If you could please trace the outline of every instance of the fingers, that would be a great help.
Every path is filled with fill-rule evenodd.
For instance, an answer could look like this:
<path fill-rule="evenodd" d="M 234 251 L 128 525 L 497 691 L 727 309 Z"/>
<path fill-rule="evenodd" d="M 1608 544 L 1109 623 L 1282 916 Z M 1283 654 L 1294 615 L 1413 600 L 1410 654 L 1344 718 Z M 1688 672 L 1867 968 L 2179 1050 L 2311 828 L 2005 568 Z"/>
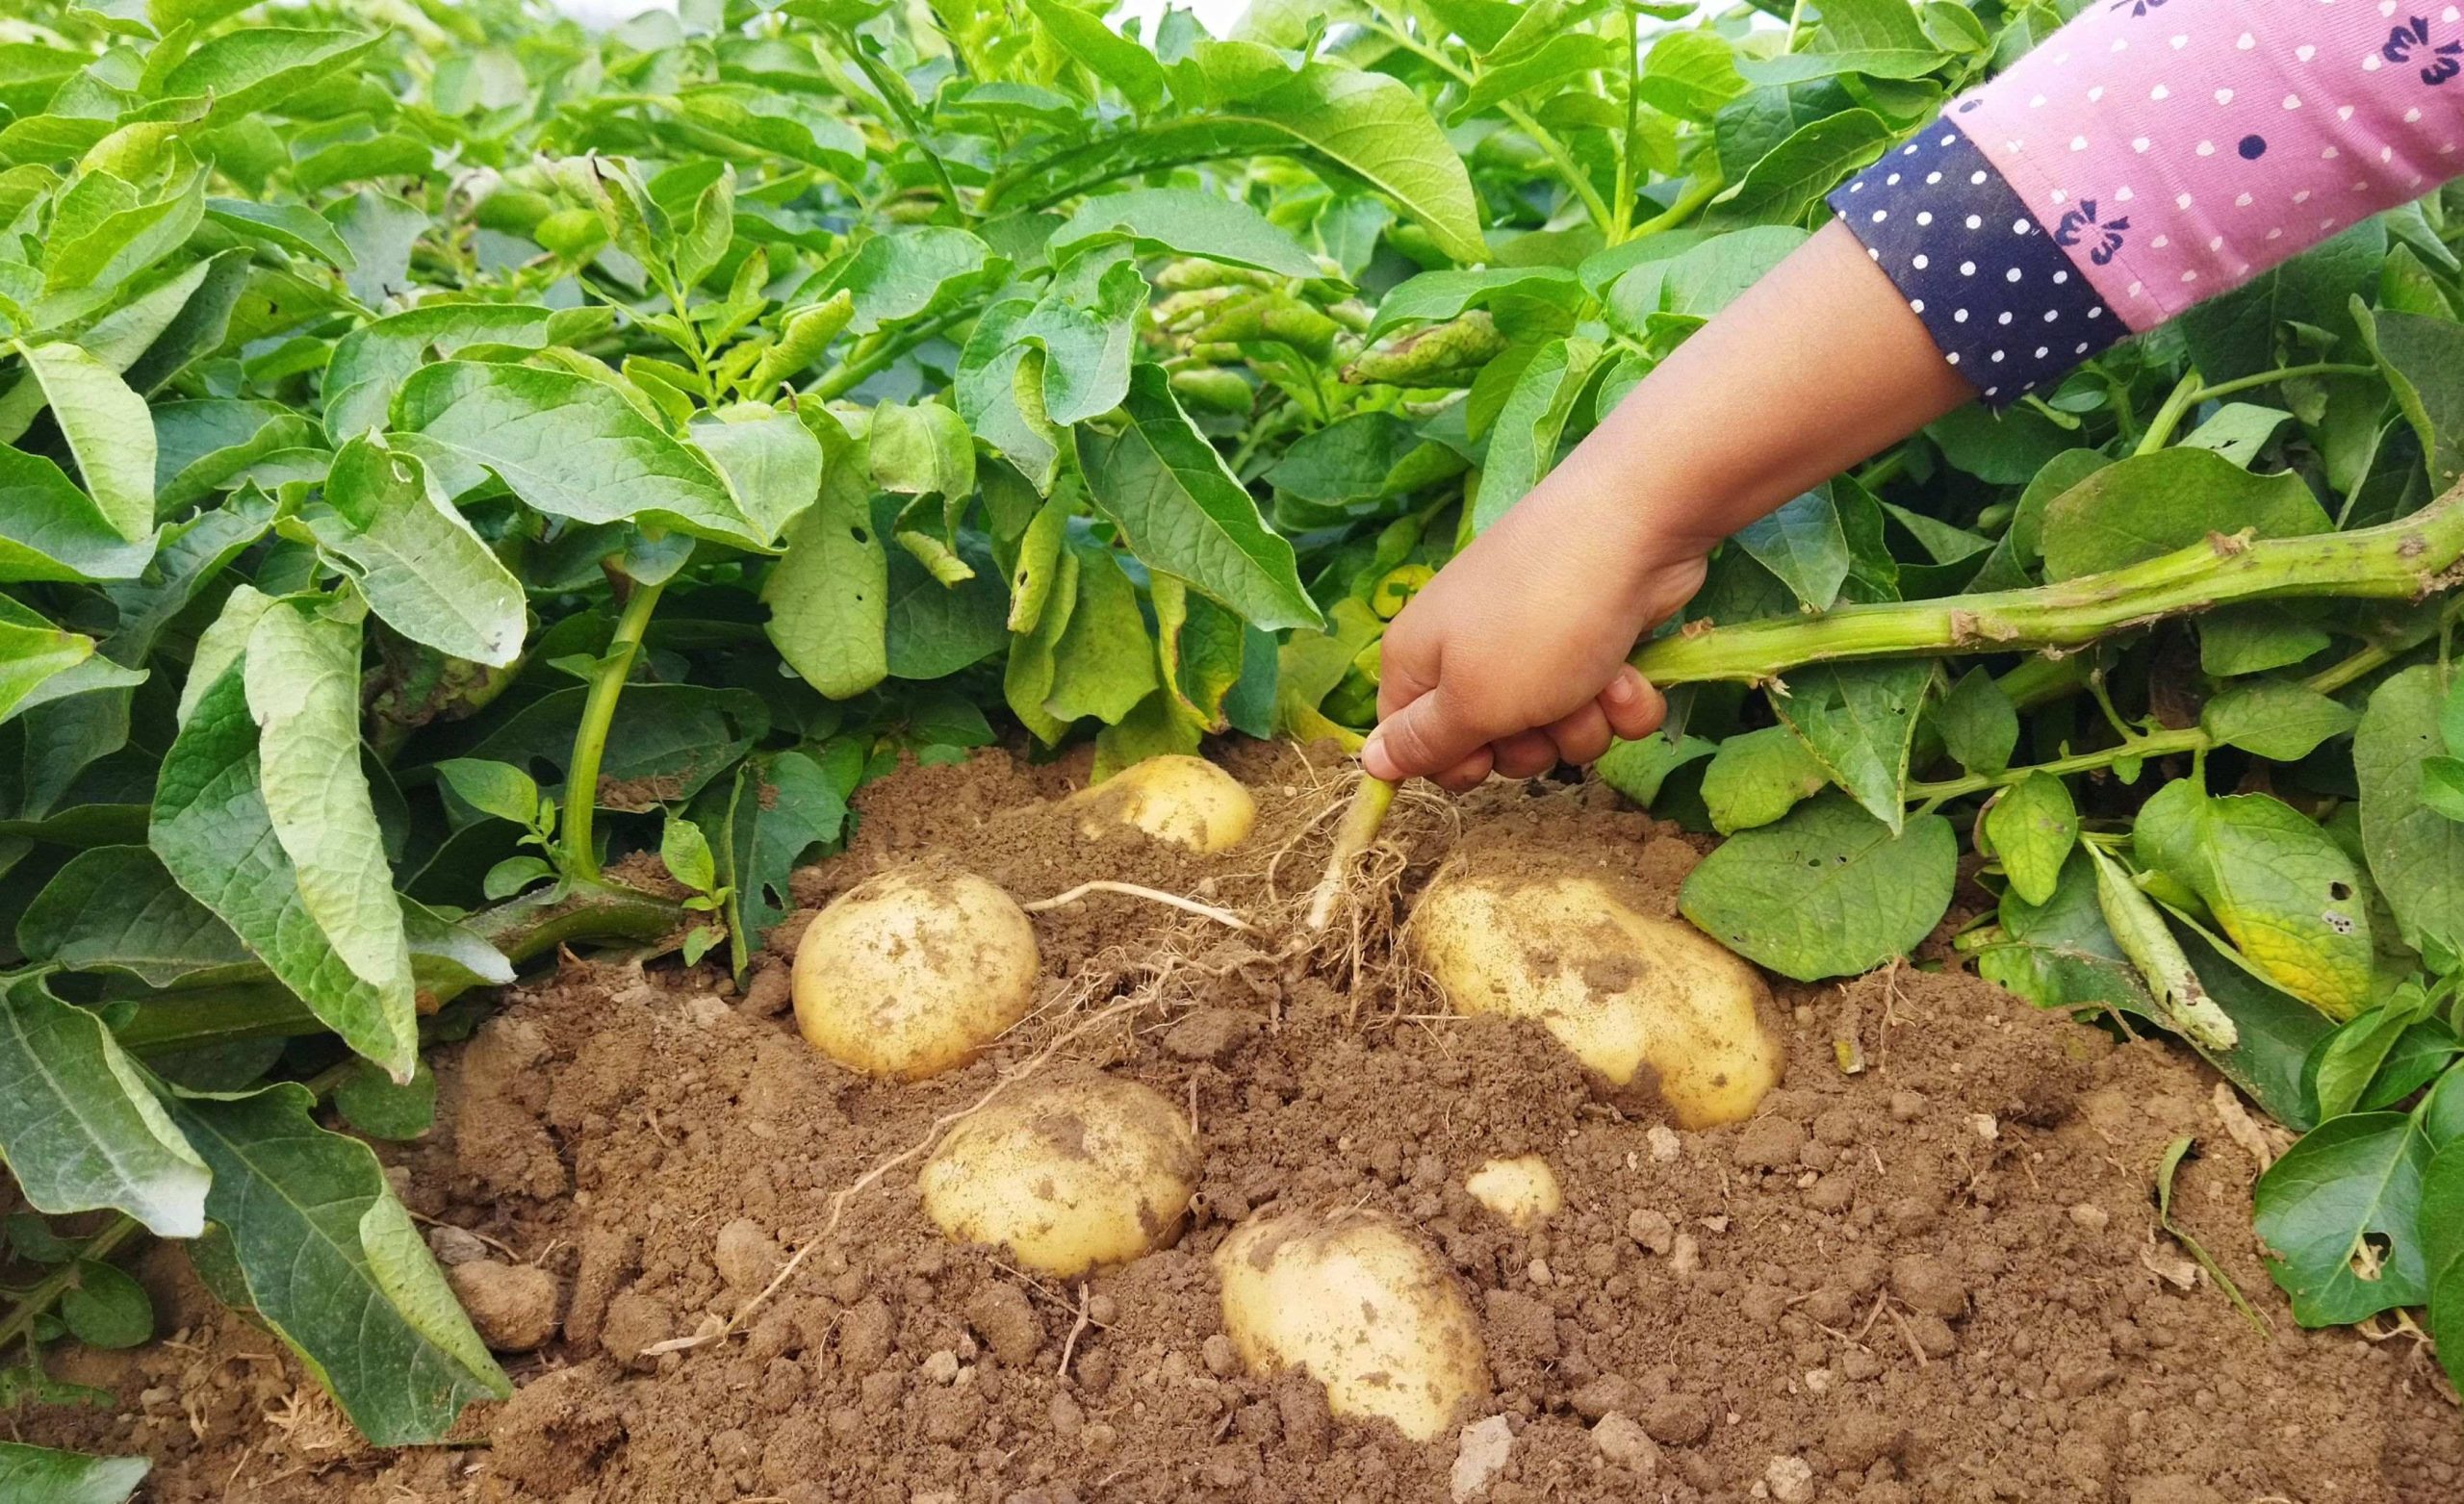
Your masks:
<path fill-rule="evenodd" d="M 1536 777 L 1555 766 L 1559 759 L 1558 748 L 1546 730 L 1535 729 L 1518 732 L 1491 743 L 1496 773 L 1509 778 L 1527 778 Z"/>
<path fill-rule="evenodd" d="M 1432 777 L 1432 780 L 1450 792 L 1466 793 L 1486 780 L 1493 769 L 1493 755 L 1490 749 L 1484 746 L 1452 767 Z"/>
<path fill-rule="evenodd" d="M 1454 770 L 1490 741 L 1494 728 L 1478 726 L 1457 713 L 1448 687 L 1442 684 L 1393 711 L 1371 734 L 1361 752 L 1362 766 L 1372 776 L 1391 782 Z"/>
<path fill-rule="evenodd" d="M 1659 691 L 1630 665 L 1621 668 L 1596 701 L 1615 737 L 1630 741 L 1640 740 L 1661 727 L 1666 716 L 1666 701 Z"/>
<path fill-rule="evenodd" d="M 1600 702 L 1595 700 L 1550 726 L 1547 732 L 1558 757 L 1568 762 L 1585 765 L 1595 761 L 1607 751 L 1611 741 L 1611 728 Z"/>

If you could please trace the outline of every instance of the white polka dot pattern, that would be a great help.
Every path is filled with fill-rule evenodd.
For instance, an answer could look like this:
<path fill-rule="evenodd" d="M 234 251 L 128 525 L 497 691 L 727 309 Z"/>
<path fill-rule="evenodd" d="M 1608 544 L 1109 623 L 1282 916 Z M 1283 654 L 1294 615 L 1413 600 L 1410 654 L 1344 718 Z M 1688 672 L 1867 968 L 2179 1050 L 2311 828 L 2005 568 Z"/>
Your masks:
<path fill-rule="evenodd" d="M 2019 203 L 2002 177 L 1977 166 L 1985 157 L 1959 128 L 1938 121 L 1879 165 L 1836 191 L 1829 201 L 1879 267 L 1890 277 L 1949 362 L 1973 383 L 1989 405 L 2005 406 L 2061 376 L 2081 360 L 2127 332 L 2103 305 L 2095 290 L 2073 274 L 2065 251 Z M 2098 206 L 2079 205 L 2093 221 Z M 2108 216 L 2107 225 L 2126 226 L 2126 220 Z"/>

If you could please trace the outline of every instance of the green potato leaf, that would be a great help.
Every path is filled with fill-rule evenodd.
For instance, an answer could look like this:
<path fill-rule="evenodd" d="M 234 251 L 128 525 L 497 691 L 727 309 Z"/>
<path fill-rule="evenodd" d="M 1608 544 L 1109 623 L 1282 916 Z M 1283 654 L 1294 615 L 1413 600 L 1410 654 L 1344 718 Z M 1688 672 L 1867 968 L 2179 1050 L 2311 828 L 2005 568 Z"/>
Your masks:
<path fill-rule="evenodd" d="M 1109 436 L 1091 426 L 1078 430 L 1078 454 L 1093 503 L 1118 527 L 1132 551 L 1152 568 L 1169 574 L 1263 629 L 1320 625 L 1322 618 L 1299 580 L 1291 544 L 1268 528 L 1254 501 L 1174 399 L 1163 370 L 1151 365 L 1136 369 L 1124 407 L 1130 422 Z"/>
<path fill-rule="evenodd" d="M 150 1469 L 150 1461 L 143 1457 L 102 1458 L 8 1441 L 0 1441 L 0 1498 L 40 1501 L 44 1504 L 126 1504 Z"/>
<path fill-rule="evenodd" d="M 207 1165 L 159 1106 L 140 1068 L 123 1053 L 98 1015 L 57 1000 L 38 978 L 18 978 L 0 987 L 0 1150 L 31 1207 L 59 1214 L 107 1208 L 119 1210 L 163 1236 L 192 1237 L 203 1230 L 209 1176 Z"/>
<path fill-rule="evenodd" d="M 1946 912 L 1956 878 L 1957 839 L 1949 823 L 1937 815 L 1916 816 L 1896 831 L 1863 810 L 1844 794 L 1828 792 L 1801 805 L 1778 823 L 1733 835 L 1690 873 L 1681 891 L 1681 909 L 1689 920 L 1715 939 L 1775 972 L 1803 981 L 1859 973 L 1914 950 Z"/>
<path fill-rule="evenodd" d="M 1046 239 L 1053 260 L 1063 263 L 1087 245 L 1120 238 L 1135 243 L 1142 254 L 1168 253 L 1194 256 L 1303 280 L 1324 275 L 1315 259 L 1288 233 L 1243 201 L 1194 189 L 1153 188 L 1108 193 L 1090 198 Z"/>
<path fill-rule="evenodd" d="M 363 438 L 354 438 L 336 452 L 323 491 L 327 511 L 305 520 L 321 547 L 344 564 L 375 613 L 401 635 L 454 657 L 499 667 L 512 663 L 520 652 L 526 623 L 523 586 L 454 508 L 431 489 L 425 468 L 411 454 L 389 451 Z"/>
<path fill-rule="evenodd" d="M 2421 1304 L 2428 1295 L 2427 1265 L 2420 1229 L 2424 1178 L 2431 1160 L 2431 1146 L 2413 1117 L 2393 1111 L 2340 1116 L 2309 1133 L 2261 1176 L 2255 1189 L 2256 1230 L 2269 1251 L 2271 1274 L 2291 1298 L 2295 1319 L 2309 1327 L 2348 1324 L 2398 1306 Z"/>
<path fill-rule="evenodd" d="M 361 1433 L 376 1445 L 417 1444 L 442 1440 L 469 1402 L 510 1395 L 510 1385 L 469 1325 L 409 1216 L 386 1183 L 375 1156 L 363 1143 L 318 1128 L 311 1115 L 316 1100 L 303 1086 L 288 1083 L 237 1098 L 178 1098 L 169 1110 L 214 1172 L 206 1213 L 226 1232 L 253 1310 L 322 1380 Z"/>
<path fill-rule="evenodd" d="M 1997 679 L 1986 669 L 1976 668 L 1964 675 L 1935 709 L 1933 723 L 1950 754 L 1971 774 L 1991 777 L 2007 769 L 2020 732 L 2017 712 Z"/>
<path fill-rule="evenodd" d="M 1833 781 L 1894 832 L 1900 828 L 1903 810 L 1903 787 L 1919 710 L 1935 672 L 1931 663 L 1878 662 L 1813 665 L 1790 674 L 1784 694 L 1773 695 L 1774 709 L 1802 739 Z"/>
<path fill-rule="evenodd" d="M 15 927 L 18 945 L 29 958 L 76 970 L 119 972 L 156 988 L 234 980 L 260 971 L 256 957 L 224 922 L 175 884 L 160 859 L 146 847 L 104 845 L 77 853 L 27 905 Z"/>
<path fill-rule="evenodd" d="M 2464 1385 L 2464 1149 L 2451 1142 L 2438 1152 L 2426 1172 L 2421 1196 L 2420 1226 L 2426 1268 L 2428 1325 L 2438 1357 L 2451 1383 Z"/>
<path fill-rule="evenodd" d="M 1773 823 L 1830 782 L 1829 775 L 1802 738 L 1784 725 L 1760 728 L 1721 739 L 1705 775 L 1701 792 L 1714 828 L 1724 835 Z"/>
<path fill-rule="evenodd" d="M 2332 530 L 2330 521 L 2298 474 L 2255 475 L 2210 449 L 2173 447 L 2129 458 L 2100 469 L 2045 504 L 2041 543 L 2048 579 L 2066 579 L 2143 561 L 2208 539 L 2248 530 L 2265 539 L 2302 536 Z"/>
<path fill-rule="evenodd" d="M 571 372 L 448 360 L 423 368 L 403 382 L 393 403 L 394 444 L 425 462 L 449 494 L 459 497 L 492 473 L 526 503 L 545 513 L 587 523 L 636 523 L 744 547 L 767 547 L 772 534 L 748 517 L 730 486 L 708 460 L 655 427 L 610 387 Z"/>
<path fill-rule="evenodd" d="M 156 439 L 152 420 L 143 398 L 126 385 L 119 373 L 77 344 L 57 342 L 33 346 L 20 340 L 14 345 L 45 398 L 97 509 L 122 538 L 135 542 L 151 537 L 155 521 Z"/>
<path fill-rule="evenodd" d="M 2359 790 L 2362 844 L 2372 877 L 2397 919 L 2404 942 L 2417 948 L 2432 937 L 2451 946 L 2464 938 L 2464 828 L 2423 801 L 2424 764 L 2446 752 L 2439 718 L 2446 697 L 2437 668 L 2426 664 L 2395 675 L 2374 690 L 2354 737 L 2353 765 Z"/>
<path fill-rule="evenodd" d="M 1737 530 L 1732 541 L 1789 587 L 1806 609 L 1815 612 L 1827 611 L 1836 600 L 1853 564 L 1846 536 L 1827 487 L 1799 496 L 1777 510 Z"/>
<path fill-rule="evenodd" d="M 2246 679 L 2225 687 L 2201 708 L 2201 727 L 2220 744 L 2239 747 L 2275 762 L 2296 762 L 2327 741 L 2350 732 L 2359 724 L 2360 713 L 2305 686 L 2288 681 Z"/>
<path fill-rule="evenodd" d="M 230 927 L 262 961 L 356 1051 L 406 1079 L 416 1058 L 416 1019 L 407 951 L 364 779 L 333 777 L 337 737 L 354 776 L 359 765 L 355 705 L 357 631 L 350 628 L 351 672 L 339 682 L 325 681 L 319 662 L 336 657 L 330 629 L 302 623 L 279 625 L 269 633 L 267 660 L 255 676 L 281 726 L 281 831 L 266 781 L 267 741 L 255 724 L 243 663 L 218 671 L 182 727 L 165 760 L 153 805 L 149 843 L 179 885 Z M 293 847 L 310 856 L 318 894 L 312 908 Z M 297 667 L 309 676 L 297 685 L 273 682 L 276 664 Z M 321 927 L 324 913 L 342 930 L 349 955 Z M 348 698 L 341 722 L 328 721 L 338 691 Z M 262 624 L 296 609 L 275 603 L 257 620 Z"/>
<path fill-rule="evenodd" d="M 1988 809 L 1983 827 L 1993 851 L 1999 857 L 2014 889 L 2027 904 L 2043 905 L 2051 900 L 2078 834 L 2078 816 L 2069 792 L 2059 777 L 2038 769 L 2008 788 Z"/>

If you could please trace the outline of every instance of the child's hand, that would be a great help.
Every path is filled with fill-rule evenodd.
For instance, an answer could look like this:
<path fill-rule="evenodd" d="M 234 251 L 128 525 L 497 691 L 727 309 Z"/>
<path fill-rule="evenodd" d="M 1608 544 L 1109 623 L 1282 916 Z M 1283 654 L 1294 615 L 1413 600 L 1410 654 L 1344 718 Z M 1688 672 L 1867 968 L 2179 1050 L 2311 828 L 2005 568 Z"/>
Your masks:
<path fill-rule="evenodd" d="M 1665 714 L 1662 697 L 1623 662 L 1641 636 L 1676 612 L 1704 580 L 1707 557 L 1722 537 L 1974 395 L 1889 280 L 1835 221 L 1809 241 L 1657 367 L 1550 476 L 1446 567 L 1397 619 L 1383 640 L 1379 726 L 1361 752 L 1364 769 L 1381 779 L 1424 777 L 1463 790 L 1490 774 L 1530 777 L 1563 759 L 1588 762 L 1606 750 L 1611 733 L 1630 740 L 1656 729 Z"/>
<path fill-rule="evenodd" d="M 1492 773 L 1528 778 L 1562 761 L 1589 763 L 1607 750 L 1611 736 L 1637 740 L 1660 727 L 1665 708 L 1663 697 L 1624 662 L 1638 638 L 1678 610 L 1705 578 L 1705 556 L 1693 547 L 1656 548 L 1615 518 L 1584 517 L 1584 497 L 1535 494 L 1470 546 L 1408 604 L 1382 639 L 1379 726 L 1361 753 L 1365 770 L 1389 781 L 1423 775 L 1457 792 L 1475 786 Z"/>

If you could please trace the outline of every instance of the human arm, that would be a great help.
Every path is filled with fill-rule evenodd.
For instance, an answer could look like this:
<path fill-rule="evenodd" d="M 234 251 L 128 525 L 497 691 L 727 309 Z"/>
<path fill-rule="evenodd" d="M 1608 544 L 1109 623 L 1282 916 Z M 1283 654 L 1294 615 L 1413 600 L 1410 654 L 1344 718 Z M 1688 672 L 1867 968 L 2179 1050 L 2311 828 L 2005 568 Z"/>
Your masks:
<path fill-rule="evenodd" d="M 1459 788 L 1494 771 L 1523 777 L 1657 724 L 1660 702 L 1622 666 L 1632 640 L 1682 605 L 1717 539 L 1974 395 L 2006 405 L 2127 334 L 2148 328 L 2464 168 L 2464 26 L 2452 13 L 2222 0 L 2114 0 L 2096 5 L 1830 198 L 1839 218 L 1672 356 L 1544 483 L 1458 556 L 1394 624 L 1384 646 L 1379 729 L 1362 757 L 1383 778 L 1425 774 Z"/>
<path fill-rule="evenodd" d="M 1835 223 L 1813 237 L 1658 366 L 1545 480 L 1441 572 L 1389 628 L 1381 650 L 1380 725 L 1362 752 L 1365 768 L 1381 778 L 1429 775 L 1450 787 L 1470 787 L 1493 771 L 1527 777 L 1560 760 L 1595 759 L 1614 734 L 1637 739 L 1659 725 L 1661 701 L 1623 662 L 1638 638 L 1681 607 L 1701 582 L 1708 554 L 1724 536 L 1975 395 L 1937 350 L 1920 320 L 1854 238 Z"/>

